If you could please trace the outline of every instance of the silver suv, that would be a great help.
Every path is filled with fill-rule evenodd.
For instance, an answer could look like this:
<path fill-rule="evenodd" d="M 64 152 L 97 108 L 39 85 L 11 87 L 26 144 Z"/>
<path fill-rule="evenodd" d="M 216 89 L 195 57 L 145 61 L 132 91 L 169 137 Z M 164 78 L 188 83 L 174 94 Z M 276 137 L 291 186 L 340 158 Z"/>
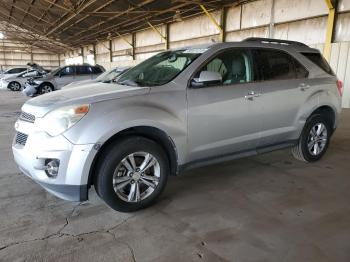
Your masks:
<path fill-rule="evenodd" d="M 185 169 L 289 147 L 297 159 L 309 162 L 318 161 L 326 151 L 332 134 L 336 128 L 341 107 L 341 84 L 319 52 L 301 43 L 281 40 L 249 38 L 241 42 L 217 43 L 162 52 L 139 64 L 121 76 L 116 83 L 97 83 L 84 87 L 84 93 L 78 87 L 59 91 L 28 100 L 22 107 L 22 113 L 15 125 L 16 133 L 13 143 L 14 158 L 23 173 L 60 198 L 77 201 L 88 200 L 88 189 L 93 185 L 101 198 L 113 209 L 125 212 L 133 211 L 151 205 L 165 188 L 168 176 L 178 174 Z"/>
<path fill-rule="evenodd" d="M 71 65 L 57 68 L 51 72 L 39 79 L 32 79 L 28 80 L 25 84 L 25 88 L 23 91 L 24 94 L 28 96 L 33 96 L 39 94 L 43 94 L 58 90 L 67 85 L 75 81 L 88 80 L 94 79 L 98 76 L 105 71 L 103 67 L 98 65 L 92 66 L 88 64 L 82 65 Z"/>

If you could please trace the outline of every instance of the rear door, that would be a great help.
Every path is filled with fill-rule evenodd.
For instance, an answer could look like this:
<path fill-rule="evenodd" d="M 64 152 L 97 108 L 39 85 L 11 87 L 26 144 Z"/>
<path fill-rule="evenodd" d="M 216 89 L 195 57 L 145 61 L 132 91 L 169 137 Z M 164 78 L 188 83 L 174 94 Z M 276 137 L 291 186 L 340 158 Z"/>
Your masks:
<path fill-rule="evenodd" d="M 219 84 L 197 87 L 189 87 L 187 92 L 188 104 L 188 135 L 189 161 L 193 161 L 203 159 L 221 156 L 222 157 L 234 153 L 242 153 L 255 151 L 258 142 L 261 129 L 262 120 L 261 115 L 261 105 L 258 100 L 261 91 L 259 84 L 255 82 L 255 75 L 252 57 L 250 50 L 246 49 L 238 49 L 234 48 L 221 52 L 215 56 L 202 67 L 201 67 L 193 78 L 198 78 L 202 71 L 220 72 L 223 82 Z"/>
<path fill-rule="evenodd" d="M 75 81 L 86 80 L 90 79 L 92 78 L 93 70 L 91 66 L 81 65 L 83 66 L 77 66 L 76 69 L 76 76 Z"/>
<path fill-rule="evenodd" d="M 261 138 L 259 142 L 259 147 L 272 146 L 292 140 L 296 138 L 297 131 L 299 127 L 298 118 L 298 114 L 301 108 L 307 101 L 312 89 L 312 83 L 308 78 L 308 71 L 294 58 L 288 53 L 284 51 L 274 49 L 262 48 L 254 50 L 254 59 L 261 84 L 261 91 L 262 95 L 259 99 L 262 105 L 262 110 L 261 114 L 263 122 L 262 123 Z"/>
<path fill-rule="evenodd" d="M 100 67 L 96 66 L 93 66 L 95 67 L 92 67 L 92 79 L 94 79 L 102 73 L 103 73 L 103 71 Z"/>

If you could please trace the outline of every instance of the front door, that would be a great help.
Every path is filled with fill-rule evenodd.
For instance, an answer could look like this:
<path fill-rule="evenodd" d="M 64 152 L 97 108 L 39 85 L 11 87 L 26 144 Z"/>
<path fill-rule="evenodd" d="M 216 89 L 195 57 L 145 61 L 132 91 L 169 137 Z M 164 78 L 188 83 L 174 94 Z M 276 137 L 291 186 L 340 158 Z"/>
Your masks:
<path fill-rule="evenodd" d="M 59 90 L 60 89 L 64 86 L 74 81 L 75 71 L 75 67 L 73 66 L 67 66 L 63 68 L 56 74 L 55 78 L 56 86 Z"/>
<path fill-rule="evenodd" d="M 254 82 L 255 76 L 252 55 L 249 50 L 239 49 L 236 48 L 227 50 L 218 54 L 199 70 L 194 78 L 198 78 L 202 71 L 208 71 L 221 73 L 222 79 L 222 83 L 213 85 L 205 85 L 201 87 L 189 87 L 187 92 L 188 100 L 188 139 L 189 161 L 195 161 L 201 159 L 209 159 L 215 156 L 228 156 L 234 153 L 246 153 L 255 151 L 259 138 L 262 124 L 261 113 L 261 104 L 259 101 L 259 96 L 261 92 L 260 85 Z"/>

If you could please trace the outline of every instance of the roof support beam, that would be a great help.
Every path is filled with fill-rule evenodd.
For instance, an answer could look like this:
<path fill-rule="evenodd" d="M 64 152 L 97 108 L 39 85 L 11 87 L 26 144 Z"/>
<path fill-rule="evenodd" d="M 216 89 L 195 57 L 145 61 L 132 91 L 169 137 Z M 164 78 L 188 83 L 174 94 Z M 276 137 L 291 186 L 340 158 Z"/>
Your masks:
<path fill-rule="evenodd" d="M 165 36 L 154 26 L 148 21 L 147 20 L 147 24 L 151 27 L 154 32 L 155 32 L 164 40 L 165 44 L 165 48 L 167 51 L 168 47 L 168 42 L 167 35 Z"/>
<path fill-rule="evenodd" d="M 133 7 L 128 8 L 124 13 L 118 13 L 115 15 L 105 20 L 91 26 L 85 30 L 83 30 L 77 33 L 72 36 L 67 38 L 67 40 L 74 38 L 87 32 L 95 28 L 97 28 L 104 24 L 108 23 L 114 19 L 115 19 L 124 15 L 127 15 L 129 12 L 141 7 L 142 7 L 155 1 L 156 0 L 144 0 L 144 1 L 140 3 Z M 78 40 L 80 40 L 79 38 Z"/>
<path fill-rule="evenodd" d="M 220 41 L 223 42 L 224 42 L 224 31 L 222 27 L 216 20 L 212 15 L 210 12 L 209 14 L 209 12 L 204 5 L 200 4 L 199 6 L 200 6 L 204 13 L 218 29 L 220 33 Z"/>
<path fill-rule="evenodd" d="M 54 32 L 59 28 L 64 25 L 70 21 L 79 14 L 83 11 L 88 7 L 95 3 L 98 0 L 90 0 L 90 2 L 89 2 L 83 6 L 73 14 L 63 21 L 57 25 L 44 35 L 47 36 L 48 36 Z"/>
<path fill-rule="evenodd" d="M 323 54 L 327 61 L 331 60 L 330 59 L 330 53 L 332 40 L 334 28 L 334 24 L 336 7 L 337 1 L 327 0 L 324 1 L 326 2 L 328 9 L 328 15 L 327 24 L 326 35 L 325 44 L 323 52 Z"/>

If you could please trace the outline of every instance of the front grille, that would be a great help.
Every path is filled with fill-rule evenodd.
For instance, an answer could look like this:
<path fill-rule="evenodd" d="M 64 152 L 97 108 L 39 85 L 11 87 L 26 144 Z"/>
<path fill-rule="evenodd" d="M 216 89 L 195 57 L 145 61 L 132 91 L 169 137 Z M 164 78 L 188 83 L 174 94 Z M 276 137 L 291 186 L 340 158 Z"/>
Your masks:
<path fill-rule="evenodd" d="M 29 135 L 19 132 L 17 132 L 16 135 L 16 140 L 15 138 L 16 144 L 19 144 L 24 146 L 26 143 L 28 136 Z"/>
<path fill-rule="evenodd" d="M 35 122 L 35 116 L 33 115 L 22 111 L 19 118 L 24 121 L 25 121 L 33 123 Z"/>

